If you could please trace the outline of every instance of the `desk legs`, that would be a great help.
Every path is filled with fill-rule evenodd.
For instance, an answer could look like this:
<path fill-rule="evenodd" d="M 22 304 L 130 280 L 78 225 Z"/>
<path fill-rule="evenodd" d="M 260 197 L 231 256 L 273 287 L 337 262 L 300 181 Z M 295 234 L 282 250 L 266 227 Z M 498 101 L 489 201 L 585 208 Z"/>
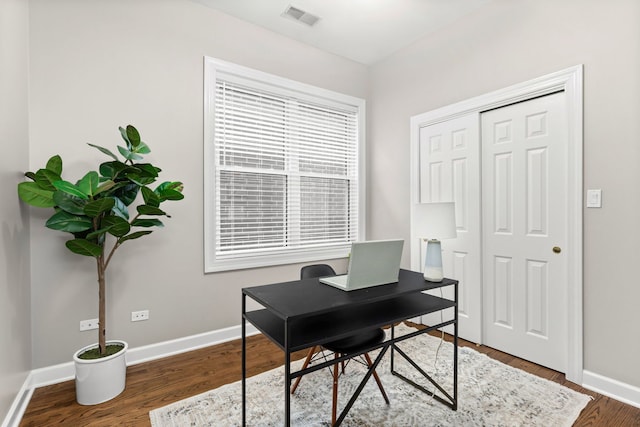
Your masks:
<path fill-rule="evenodd" d="M 241 324 L 242 338 L 242 351 L 241 360 L 242 382 L 242 425 L 245 426 L 246 424 L 246 321 L 245 317 L 246 309 L 246 297 L 243 293 L 242 300 L 242 320 Z"/>
<path fill-rule="evenodd" d="M 398 339 L 401 340 L 405 337 L 411 337 L 423 334 L 429 331 L 452 324 L 454 325 L 454 332 L 453 343 L 454 347 L 453 362 L 453 393 L 451 395 L 426 372 L 419 366 L 401 349 L 395 343 L 394 331 L 392 327 L 391 350 L 391 373 L 406 382 L 430 396 L 434 399 L 456 411 L 457 409 L 457 376 L 458 342 L 457 335 L 458 331 L 457 324 L 458 319 L 456 306 L 453 320 L 408 334 Z M 430 383 L 445 396 L 445 399 L 435 394 L 435 390 L 430 390 L 408 378 L 394 369 L 394 353 L 396 352 L 404 359 Z"/>
<path fill-rule="evenodd" d="M 452 409 L 457 411 L 457 403 L 458 399 L 457 388 L 458 383 L 457 379 L 458 361 L 458 300 L 458 281 L 454 286 L 454 299 L 455 303 L 454 310 L 454 335 L 453 339 L 454 343 L 454 349 L 453 384 L 453 402 Z"/>
<path fill-rule="evenodd" d="M 288 427 L 290 426 L 290 401 L 291 395 L 290 391 L 291 383 L 291 368 L 290 364 L 291 360 L 291 354 L 289 348 L 290 336 L 288 324 L 288 320 L 285 318 L 284 325 L 284 351 L 285 357 L 284 361 L 285 375 L 284 387 L 285 403 L 285 426 Z"/>
<path fill-rule="evenodd" d="M 391 348 L 390 357 L 390 368 L 391 372 L 394 372 L 394 347 L 392 344 Z M 393 341 L 395 338 L 395 326 L 393 323 L 391 326 L 391 340 Z"/>

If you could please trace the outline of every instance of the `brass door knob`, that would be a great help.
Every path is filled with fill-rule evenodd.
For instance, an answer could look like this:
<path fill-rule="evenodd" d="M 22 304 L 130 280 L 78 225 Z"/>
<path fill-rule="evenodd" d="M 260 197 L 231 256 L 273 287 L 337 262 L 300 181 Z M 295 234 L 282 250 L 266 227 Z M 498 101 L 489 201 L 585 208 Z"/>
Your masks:
<path fill-rule="evenodd" d="M 552 249 L 554 253 L 557 253 L 555 254 L 561 253 L 561 248 L 557 246 L 554 246 L 553 249 Z"/>

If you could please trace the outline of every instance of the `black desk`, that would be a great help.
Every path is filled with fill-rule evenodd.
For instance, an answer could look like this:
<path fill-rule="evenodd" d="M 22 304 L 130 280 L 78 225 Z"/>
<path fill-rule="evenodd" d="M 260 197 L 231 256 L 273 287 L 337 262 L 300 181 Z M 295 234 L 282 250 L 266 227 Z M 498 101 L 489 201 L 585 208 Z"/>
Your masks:
<path fill-rule="evenodd" d="M 457 410 L 457 373 L 458 281 L 446 278 L 441 282 L 427 282 L 421 273 L 400 269 L 399 282 L 391 284 L 347 292 L 322 284 L 315 278 L 247 288 L 242 288 L 242 362 L 243 426 L 246 422 L 246 320 L 251 323 L 284 351 L 285 385 L 285 425 L 290 426 L 290 383 L 295 378 L 336 363 L 336 359 L 314 365 L 296 372 L 291 372 L 290 365 L 292 352 L 339 339 L 367 329 L 392 325 L 407 319 L 453 307 L 454 318 L 423 330 L 419 330 L 400 337 L 395 337 L 395 330 L 391 327 L 391 338 L 362 352 L 367 352 L 380 348 L 380 352 L 351 399 L 344 408 L 335 425 L 341 423 L 374 370 L 388 349 L 391 348 L 391 372 L 453 409 Z M 401 341 L 450 324 L 454 326 L 453 395 L 449 394 L 417 365 L 400 349 L 394 344 Z M 394 351 L 403 357 L 447 398 L 442 398 L 394 370 Z M 454 301 L 422 293 L 426 290 L 436 289 L 445 286 L 454 286 Z M 246 312 L 246 297 L 253 299 L 265 308 Z M 352 354 L 337 359 L 338 362 L 358 355 Z"/>

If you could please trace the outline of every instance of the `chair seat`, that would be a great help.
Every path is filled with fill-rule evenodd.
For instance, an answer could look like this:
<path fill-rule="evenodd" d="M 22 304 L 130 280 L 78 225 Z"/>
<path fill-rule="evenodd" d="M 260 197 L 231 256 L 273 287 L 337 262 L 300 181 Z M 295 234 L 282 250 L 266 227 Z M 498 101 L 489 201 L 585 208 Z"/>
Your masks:
<path fill-rule="evenodd" d="M 378 328 L 365 331 L 337 340 L 321 345 L 326 349 L 333 352 L 336 359 L 341 355 L 356 353 L 360 353 L 375 345 L 384 341 L 385 337 L 385 333 L 382 328 Z M 324 264 L 316 264 L 302 267 L 301 272 L 301 279 L 308 279 L 326 276 L 334 276 L 335 272 L 331 266 Z M 332 425 L 336 423 L 338 388 L 338 373 L 339 363 L 335 363 L 333 369 Z M 317 345 L 310 349 L 302 366 L 301 370 L 306 369 L 316 352 L 321 347 Z M 389 399 L 375 370 L 373 370 L 372 374 L 386 403 L 389 404 Z M 298 376 L 291 388 L 291 393 L 293 394 L 303 376 Z M 373 364 L 369 355 L 366 353 L 362 354 L 371 370 Z M 342 362 L 342 370 L 344 373 L 345 362 Z"/>
<path fill-rule="evenodd" d="M 344 354 L 348 354 L 361 351 L 371 346 L 383 342 L 385 338 L 385 333 L 383 329 L 379 328 L 359 333 L 355 335 L 338 340 L 323 344 L 323 347 L 335 353 Z"/>

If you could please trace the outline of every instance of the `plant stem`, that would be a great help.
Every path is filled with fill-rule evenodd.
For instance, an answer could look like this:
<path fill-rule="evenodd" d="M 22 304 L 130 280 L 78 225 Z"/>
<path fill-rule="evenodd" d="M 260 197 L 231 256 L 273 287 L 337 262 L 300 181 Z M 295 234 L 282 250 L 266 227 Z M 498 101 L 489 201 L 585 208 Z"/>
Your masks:
<path fill-rule="evenodd" d="M 120 245 L 117 241 L 112 248 L 105 262 L 104 263 L 103 271 L 106 270 L 107 267 L 115 251 L 119 246 Z"/>
<path fill-rule="evenodd" d="M 105 271 L 110 262 L 111 259 L 113 255 L 116 250 L 120 245 L 120 242 L 119 244 L 117 240 L 116 242 L 112 248 L 105 262 L 104 263 L 103 271 Z M 136 215 L 130 222 L 131 225 L 140 215 L 141 214 L 136 214 Z"/>
<path fill-rule="evenodd" d="M 102 356 L 106 355 L 106 309 L 105 311 L 106 304 L 106 291 L 104 255 L 101 255 L 96 258 L 97 262 L 98 282 L 99 287 L 98 291 L 99 295 L 99 323 L 98 342 L 100 353 Z"/>
<path fill-rule="evenodd" d="M 97 262 L 99 293 L 99 330 L 98 343 L 101 356 L 106 356 L 106 269 L 115 251 L 121 245 L 117 240 L 106 258 L 106 261 L 104 252 L 96 258 Z M 97 229 L 98 223 L 96 219 L 94 222 L 94 229 Z M 140 214 L 137 214 L 131 221 L 131 223 L 137 219 Z"/>

